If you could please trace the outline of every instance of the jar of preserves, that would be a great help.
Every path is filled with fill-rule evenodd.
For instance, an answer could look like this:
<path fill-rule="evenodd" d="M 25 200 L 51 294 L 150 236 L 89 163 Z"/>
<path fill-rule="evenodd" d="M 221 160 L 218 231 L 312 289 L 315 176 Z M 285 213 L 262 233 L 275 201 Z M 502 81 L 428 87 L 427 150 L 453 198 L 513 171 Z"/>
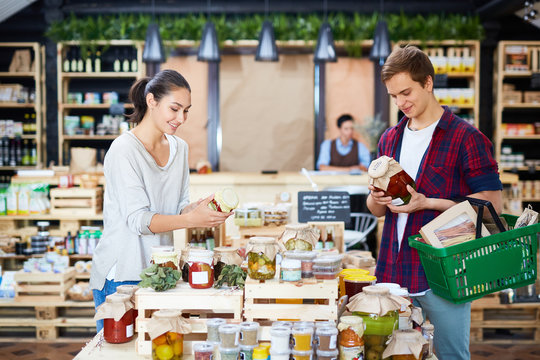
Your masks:
<path fill-rule="evenodd" d="M 179 262 L 179 266 L 181 270 L 182 278 L 183 282 L 189 282 L 189 266 L 187 262 L 190 250 L 194 248 L 190 246 L 187 246 L 187 247 L 181 250 L 181 253 Z"/>
<path fill-rule="evenodd" d="M 139 289 L 138 285 L 120 285 L 116 287 L 116 292 L 120 294 L 124 294 L 130 296 L 130 301 L 133 306 L 134 309 L 135 307 L 135 292 Z M 135 308 L 134 311 L 134 318 L 136 319 L 138 316 L 138 312 Z"/>
<path fill-rule="evenodd" d="M 273 325 L 270 331 L 271 339 L 271 350 L 278 354 L 282 354 L 289 353 L 290 348 L 289 347 L 290 343 L 291 329 L 290 327 L 282 326 L 276 326 L 275 328 Z"/>
<path fill-rule="evenodd" d="M 242 259 L 238 253 L 236 248 L 223 246 L 214 248 L 214 279 L 217 280 L 222 270 L 225 265 L 236 265 L 240 266 L 242 262 Z"/>
<path fill-rule="evenodd" d="M 294 250 L 292 251 L 287 251 L 283 254 L 285 259 L 293 259 L 301 261 L 301 278 L 310 278 L 314 277 L 313 272 L 313 268 L 314 260 L 317 256 L 317 251 L 310 251 Z"/>
<path fill-rule="evenodd" d="M 181 310 L 165 309 L 167 310 L 159 310 L 154 312 L 148 324 L 148 330 L 152 343 L 152 360 L 178 360 L 182 359 L 183 353 L 183 346 L 184 334 L 191 332 L 191 327 L 187 321 L 183 318 Z"/>
<path fill-rule="evenodd" d="M 107 295 L 105 303 L 98 309 L 98 316 L 100 308 L 102 310 L 105 317 L 101 317 L 97 316 L 96 319 L 104 319 L 104 339 L 110 343 L 124 343 L 129 341 L 132 339 L 134 332 L 134 324 L 135 320 L 133 307 L 131 303 L 129 295 L 115 293 L 108 296 Z"/>
<path fill-rule="evenodd" d="M 422 333 L 428 344 L 424 344 L 422 352 L 423 354 L 423 359 L 427 359 L 433 356 L 433 344 L 434 332 L 434 328 L 433 324 L 429 323 L 425 323 L 422 327 Z"/>
<path fill-rule="evenodd" d="M 267 280 L 275 278 L 276 268 L 276 257 L 277 251 L 275 238 L 269 237 L 250 237 L 248 244 L 247 252 L 248 264 L 248 274 L 252 279 L 259 280 Z"/>
<path fill-rule="evenodd" d="M 316 327 L 316 342 L 318 345 L 318 349 L 324 351 L 332 351 L 337 349 L 337 343 L 338 331 L 335 326 L 327 326 L 323 327 Z"/>
<path fill-rule="evenodd" d="M 307 224 L 289 224 L 285 226 L 285 230 L 282 234 L 279 239 L 280 247 L 281 247 L 287 250 L 296 250 L 311 251 L 315 249 L 319 237 L 315 229 Z"/>
<path fill-rule="evenodd" d="M 369 270 L 361 269 L 344 269 L 340 271 L 338 275 L 339 279 L 339 297 L 341 297 L 346 294 L 345 291 L 345 287 L 344 280 L 345 276 L 352 275 L 369 275 Z"/>
<path fill-rule="evenodd" d="M 193 344 L 194 359 L 197 360 L 212 360 L 212 357 L 214 349 L 214 345 L 213 344 L 206 342 L 202 342 L 204 343 L 197 343 Z"/>
<path fill-rule="evenodd" d="M 174 250 L 174 246 L 152 246 L 151 251 L 151 257 L 150 264 L 157 264 L 163 267 L 169 267 L 178 270 L 179 268 L 179 261 L 178 254 Z"/>
<path fill-rule="evenodd" d="M 406 188 L 407 184 L 416 189 L 415 181 L 403 170 L 398 162 L 387 156 L 381 156 L 370 164 L 368 171 L 369 181 L 370 185 L 374 186 L 376 190 L 385 192 L 385 196 L 393 197 L 392 204 L 397 206 L 406 204 L 410 201 L 411 195 Z"/>
<path fill-rule="evenodd" d="M 290 259 L 284 258 L 281 263 L 281 280 L 286 281 L 300 281 L 302 277 L 301 276 L 302 272 L 301 271 L 301 260 Z"/>
<path fill-rule="evenodd" d="M 189 268 L 189 274 L 188 276 L 189 284 L 192 288 L 199 289 L 211 288 L 214 282 L 213 259 L 213 251 L 198 249 L 192 249 L 189 253 L 187 261 Z"/>
<path fill-rule="evenodd" d="M 207 341 L 215 343 L 220 341 L 219 332 L 219 327 L 222 325 L 226 324 L 226 320 L 221 318 L 212 318 L 207 320 Z"/>
<path fill-rule="evenodd" d="M 313 337 L 314 331 L 314 327 L 298 327 L 294 326 L 292 330 L 293 345 L 293 349 L 297 351 L 308 351 L 312 350 Z"/>
<path fill-rule="evenodd" d="M 421 360 L 423 347 L 427 342 L 420 332 L 412 329 L 406 330 L 398 330 L 394 331 L 382 355 L 383 358 L 388 358 L 391 356 L 393 360 Z"/>
<path fill-rule="evenodd" d="M 235 209 L 238 205 L 239 200 L 237 195 L 233 189 L 229 188 L 225 188 L 215 193 L 213 198 L 208 205 L 210 209 L 221 212 L 228 213 Z"/>
<path fill-rule="evenodd" d="M 240 325 L 240 337 L 239 341 L 240 345 L 247 346 L 258 345 L 258 333 L 260 325 L 256 322 L 250 321 L 252 322 L 242 322 Z"/>
<path fill-rule="evenodd" d="M 235 225 L 239 226 L 250 227 L 259 227 L 263 225 L 262 213 L 260 209 L 252 208 L 244 208 L 240 209 L 235 209 L 235 217 L 234 221 Z"/>
<path fill-rule="evenodd" d="M 364 287 L 376 284 L 376 277 L 369 275 L 346 275 L 344 279 L 345 292 L 349 299 L 355 295 L 361 292 Z"/>

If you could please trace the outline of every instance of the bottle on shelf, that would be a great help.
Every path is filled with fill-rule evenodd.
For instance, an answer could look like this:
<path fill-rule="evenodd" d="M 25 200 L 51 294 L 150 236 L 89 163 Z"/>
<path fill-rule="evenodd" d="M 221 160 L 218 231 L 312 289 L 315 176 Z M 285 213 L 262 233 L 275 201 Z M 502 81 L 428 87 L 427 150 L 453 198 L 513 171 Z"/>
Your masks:
<path fill-rule="evenodd" d="M 324 244 L 324 246 L 326 249 L 330 249 L 334 247 L 334 240 L 333 231 L 333 227 L 328 226 L 326 229 L 327 235 L 326 240 Z"/>
<path fill-rule="evenodd" d="M 124 72 L 129 72 L 130 70 L 130 59 L 129 50 L 126 46 L 123 51 L 122 70 Z"/>
<path fill-rule="evenodd" d="M 37 165 L 37 149 L 36 144 L 33 140 L 32 143 L 30 154 L 31 158 L 30 163 L 32 164 L 29 164 L 33 166 Z"/>
<path fill-rule="evenodd" d="M 206 238 L 204 229 L 201 229 L 198 239 L 198 247 L 205 249 L 206 249 Z"/>
<path fill-rule="evenodd" d="M 77 54 L 77 71 L 79 72 L 83 72 L 84 70 L 84 63 L 82 58 L 81 51 L 82 50 L 78 49 Z"/>
<path fill-rule="evenodd" d="M 27 139 L 25 139 L 23 143 L 23 147 L 22 164 L 24 166 L 30 166 L 31 164 L 31 152 L 29 143 Z"/>
<path fill-rule="evenodd" d="M 15 139 L 9 139 L 9 151 L 8 149 L 9 155 L 9 166 L 17 166 L 16 158 Z"/>
<path fill-rule="evenodd" d="M 93 72 L 93 66 L 92 55 L 90 51 L 87 51 L 87 56 L 85 62 L 85 71 L 88 72 Z"/>
<path fill-rule="evenodd" d="M 70 71 L 71 61 L 72 56 L 71 51 L 66 51 L 63 63 L 63 72 L 68 72 Z"/>
<path fill-rule="evenodd" d="M 101 52 L 98 50 L 96 53 L 96 55 L 94 61 L 94 71 L 97 72 L 101 72 Z"/>
<path fill-rule="evenodd" d="M 77 52 L 75 47 L 71 47 L 69 52 L 71 53 L 70 60 L 70 72 L 76 72 L 77 70 Z"/>
<path fill-rule="evenodd" d="M 114 72 L 119 72 L 121 71 L 121 67 L 120 54 L 119 49 L 115 49 L 115 55 L 114 59 L 115 59 L 113 63 L 113 68 Z"/>
<path fill-rule="evenodd" d="M 191 233 L 191 237 L 189 243 L 192 247 L 196 247 L 198 246 L 197 243 L 198 243 L 197 238 L 197 234 L 195 229 L 192 229 Z"/>
<path fill-rule="evenodd" d="M 15 154 L 15 161 L 17 166 L 23 165 L 22 164 L 23 151 L 22 146 L 22 140 L 20 136 L 16 136 L 14 140 Z"/>
<path fill-rule="evenodd" d="M 215 233 L 214 228 L 206 228 L 206 237 L 205 235 L 206 241 L 206 248 L 213 251 L 215 247 Z"/>
<path fill-rule="evenodd" d="M 131 53 L 132 53 L 131 60 L 131 72 L 137 72 L 138 70 L 137 50 L 136 48 L 132 48 Z"/>
<path fill-rule="evenodd" d="M 66 249 L 68 254 L 70 255 L 74 254 L 74 245 L 72 236 L 70 231 L 68 231 L 67 235 L 65 238 L 65 245 L 64 243 L 65 249 Z"/>

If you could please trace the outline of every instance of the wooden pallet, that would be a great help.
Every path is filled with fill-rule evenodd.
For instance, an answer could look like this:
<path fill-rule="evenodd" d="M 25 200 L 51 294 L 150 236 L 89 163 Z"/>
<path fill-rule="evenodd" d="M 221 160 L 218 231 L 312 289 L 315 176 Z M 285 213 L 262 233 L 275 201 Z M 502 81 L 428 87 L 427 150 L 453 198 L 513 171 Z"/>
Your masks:
<path fill-rule="evenodd" d="M 151 355 L 151 342 L 147 332 L 147 324 L 153 312 L 162 309 L 177 309 L 182 310 L 183 316 L 187 317 L 192 325 L 192 333 L 185 336 L 185 341 L 200 341 L 206 339 L 206 319 L 218 317 L 226 318 L 231 322 L 242 322 L 243 291 L 227 289 L 193 289 L 186 283 L 180 282 L 176 288 L 163 292 L 156 292 L 152 289 L 144 288 L 137 290 L 135 298 L 138 315 L 136 322 L 136 328 L 139 335 L 137 341 L 137 354 L 142 355 Z"/>
<path fill-rule="evenodd" d="M 274 321 L 282 319 L 309 321 L 324 320 L 336 320 L 338 315 L 338 280 L 320 280 L 307 283 L 281 282 L 276 278 L 263 282 L 247 278 L 245 286 L 244 318 L 248 321 Z"/>
<path fill-rule="evenodd" d="M 88 215 L 96 215 L 102 212 L 103 202 L 103 191 L 101 187 L 89 189 L 75 187 L 73 188 L 55 188 L 50 190 L 51 204 L 50 214 L 55 215 L 77 215 L 81 216 Z"/>
<path fill-rule="evenodd" d="M 37 301 L 27 302 L 20 302 L 16 300 L 0 301 L 0 340 L 4 340 L 6 336 L 12 337 L 15 332 L 26 340 L 28 339 L 24 335 L 30 336 L 39 341 L 61 340 L 60 333 L 63 330 L 77 329 L 79 334 L 82 332 L 87 337 L 91 336 L 95 331 L 96 323 L 93 319 L 94 311 L 94 302 L 76 302 L 72 301 L 52 302 Z"/>
<path fill-rule="evenodd" d="M 66 300 L 66 293 L 68 289 L 75 284 L 75 280 L 76 270 L 72 267 L 68 267 L 64 273 L 53 273 L 47 272 L 43 273 L 37 272 L 25 272 L 21 270 L 14 275 L 15 285 L 15 301 L 62 301 Z"/>
<path fill-rule="evenodd" d="M 471 311 L 471 343 L 523 344 L 533 343 L 537 345 L 540 341 L 540 303 L 525 303 L 503 304 L 498 303 L 498 296 L 492 298 L 482 299 L 472 302 Z M 495 336 L 494 331 L 505 331 L 504 336 Z"/>

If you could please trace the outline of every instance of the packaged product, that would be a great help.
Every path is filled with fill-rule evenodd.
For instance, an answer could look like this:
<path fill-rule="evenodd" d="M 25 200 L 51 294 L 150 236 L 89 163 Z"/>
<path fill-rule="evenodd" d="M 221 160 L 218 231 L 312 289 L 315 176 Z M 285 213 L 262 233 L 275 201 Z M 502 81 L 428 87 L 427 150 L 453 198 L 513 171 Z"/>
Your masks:
<path fill-rule="evenodd" d="M 390 157 L 386 156 L 381 156 L 370 164 L 368 171 L 369 181 L 370 185 L 374 186 L 376 190 L 385 192 L 385 196 L 393 197 L 392 204 L 397 206 L 406 204 L 410 201 L 411 195 L 408 191 L 406 186 L 409 185 L 415 189 L 416 187 L 414 180 L 405 172 L 397 161 Z"/>
<path fill-rule="evenodd" d="M 182 359 L 183 353 L 183 341 L 184 335 L 191 332 L 191 326 L 186 319 L 183 318 L 181 310 L 165 309 L 167 310 L 159 310 L 153 313 L 152 317 L 148 323 L 147 327 L 149 335 L 152 341 L 152 360 L 178 360 Z"/>

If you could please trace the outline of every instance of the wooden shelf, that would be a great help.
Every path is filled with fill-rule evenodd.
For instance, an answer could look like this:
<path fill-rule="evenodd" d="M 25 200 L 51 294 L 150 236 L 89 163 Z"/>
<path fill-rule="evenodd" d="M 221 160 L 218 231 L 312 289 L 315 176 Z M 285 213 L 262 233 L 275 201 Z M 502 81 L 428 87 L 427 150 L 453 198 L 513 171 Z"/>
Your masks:
<path fill-rule="evenodd" d="M 0 108 L 35 108 L 36 106 L 36 104 L 32 103 L 24 103 L 6 102 L 0 102 Z"/>
<path fill-rule="evenodd" d="M 455 73 L 437 74 L 435 75 L 447 75 L 448 78 L 471 78 L 471 79 L 475 77 L 475 73 L 473 72 L 453 72 Z"/>
<path fill-rule="evenodd" d="M 86 254 L 71 254 L 73 255 L 69 255 L 70 259 L 75 260 L 90 260 L 92 259 L 92 255 Z"/>
<path fill-rule="evenodd" d="M 33 78 L 36 76 L 35 72 L 0 72 L 0 77 L 26 77 Z"/>
<path fill-rule="evenodd" d="M 524 77 L 531 77 L 533 73 L 532 71 L 506 71 L 506 70 L 502 72 L 502 76 L 507 77 L 517 77 L 515 78 Z"/>
<path fill-rule="evenodd" d="M 522 171 L 527 171 L 531 168 L 527 166 L 521 166 L 519 167 L 502 167 L 500 168 L 504 171 L 511 171 L 517 169 L 515 170 Z M 536 166 L 536 171 L 540 171 L 540 166 Z"/>
<path fill-rule="evenodd" d="M 78 273 L 75 275 L 75 279 L 80 280 L 89 280 L 90 278 L 90 273 Z"/>
<path fill-rule="evenodd" d="M 64 78 L 80 78 L 87 79 L 94 78 L 98 79 L 103 78 L 132 78 L 134 79 L 138 77 L 139 73 L 137 72 L 102 72 L 98 73 L 90 72 L 63 72 L 59 75 Z"/>
<path fill-rule="evenodd" d="M 119 135 L 66 135 L 62 137 L 65 140 L 86 140 L 93 141 L 108 140 L 112 140 L 116 139 Z"/>
<path fill-rule="evenodd" d="M 111 104 L 61 104 L 58 106 L 64 109 L 108 109 L 113 105 Z M 124 104 L 124 108 L 133 108 L 133 104 Z"/>
<path fill-rule="evenodd" d="M 441 104 L 447 106 L 451 109 L 473 109 L 475 108 L 474 104 L 467 104 L 457 105 Z"/>
<path fill-rule="evenodd" d="M 507 103 L 503 103 L 502 105 L 504 109 L 525 109 L 529 108 L 534 109 L 540 109 L 540 103 L 512 103 L 514 104 Z"/>
<path fill-rule="evenodd" d="M 0 166 L 0 170 L 32 170 L 37 168 L 37 164 L 36 166 Z M 1 214 L 0 217 L 2 216 Z"/>
<path fill-rule="evenodd" d="M 504 141 L 504 139 L 509 140 L 538 140 L 540 139 L 540 135 L 522 135 L 524 136 L 516 135 L 504 135 L 501 137 Z"/>
<path fill-rule="evenodd" d="M 524 202 L 540 202 L 540 198 L 521 198 L 521 201 Z"/>
<path fill-rule="evenodd" d="M 103 220 L 103 214 L 94 215 L 80 216 L 58 215 L 44 214 L 42 215 L 0 215 L 0 221 L 3 220 Z"/>

